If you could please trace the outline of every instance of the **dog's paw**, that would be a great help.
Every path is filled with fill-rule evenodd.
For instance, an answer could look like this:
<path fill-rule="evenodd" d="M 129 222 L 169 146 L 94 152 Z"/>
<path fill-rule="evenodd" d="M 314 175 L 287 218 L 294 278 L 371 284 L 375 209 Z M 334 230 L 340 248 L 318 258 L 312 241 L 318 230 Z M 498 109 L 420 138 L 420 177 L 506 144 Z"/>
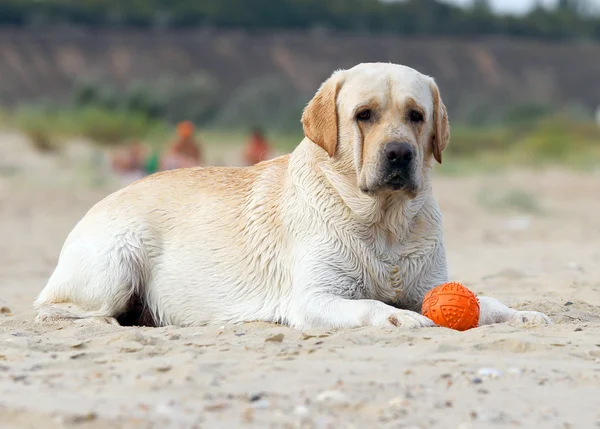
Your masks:
<path fill-rule="evenodd" d="M 549 325 L 553 324 L 550 318 L 544 314 L 540 312 L 534 311 L 517 311 L 511 315 L 508 321 L 510 325 Z"/>
<path fill-rule="evenodd" d="M 416 329 L 424 327 L 431 327 L 436 326 L 434 322 L 428 318 L 415 312 L 407 310 L 397 310 L 392 313 L 387 315 L 376 321 L 375 326 L 389 326 L 413 329 Z"/>
<path fill-rule="evenodd" d="M 77 319 L 76 318 L 75 323 L 81 326 L 94 325 L 106 325 L 121 326 L 117 320 L 113 317 L 105 316 L 95 316 L 97 317 L 92 317 Z"/>

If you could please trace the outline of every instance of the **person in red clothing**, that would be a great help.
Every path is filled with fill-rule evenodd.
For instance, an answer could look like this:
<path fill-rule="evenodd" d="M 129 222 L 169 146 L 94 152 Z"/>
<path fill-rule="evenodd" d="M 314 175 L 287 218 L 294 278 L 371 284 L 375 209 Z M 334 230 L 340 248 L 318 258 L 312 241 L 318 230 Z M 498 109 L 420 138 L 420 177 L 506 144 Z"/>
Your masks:
<path fill-rule="evenodd" d="M 192 122 L 188 121 L 182 121 L 177 126 L 177 138 L 169 145 L 161 158 L 160 169 L 165 170 L 180 168 L 192 167 L 202 165 L 204 161 L 202 152 L 199 146 L 195 141 L 194 136 L 194 126 Z"/>
<path fill-rule="evenodd" d="M 244 158 L 246 165 L 253 165 L 262 161 L 269 159 L 271 152 L 270 146 L 261 130 L 256 127 L 252 132 L 246 146 L 244 154 Z"/>

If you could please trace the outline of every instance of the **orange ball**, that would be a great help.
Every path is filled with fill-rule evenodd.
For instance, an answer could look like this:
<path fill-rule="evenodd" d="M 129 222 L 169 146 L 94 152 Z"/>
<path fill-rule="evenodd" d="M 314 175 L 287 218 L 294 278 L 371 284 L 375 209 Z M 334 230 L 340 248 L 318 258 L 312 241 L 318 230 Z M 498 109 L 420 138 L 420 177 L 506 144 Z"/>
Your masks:
<path fill-rule="evenodd" d="M 430 319 L 439 326 L 445 327 L 457 330 L 462 331 L 477 327 L 480 313 L 479 303 L 475 294 L 458 282 L 448 282 L 431 289 L 424 297 L 422 308 L 422 314 Z"/>

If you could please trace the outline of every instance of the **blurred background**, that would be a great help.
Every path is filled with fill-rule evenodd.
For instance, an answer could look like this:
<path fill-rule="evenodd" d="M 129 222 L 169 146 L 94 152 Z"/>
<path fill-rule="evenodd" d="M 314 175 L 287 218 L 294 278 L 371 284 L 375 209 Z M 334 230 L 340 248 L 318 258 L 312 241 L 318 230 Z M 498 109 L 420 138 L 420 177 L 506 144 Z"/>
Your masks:
<path fill-rule="evenodd" d="M 404 63 L 436 78 L 448 108 L 453 132 L 443 172 L 501 165 L 555 163 L 581 168 L 594 168 L 600 158 L 600 0 L 405 0 L 135 0 L 1 0 L 0 5 L 0 124 L 3 135 L 0 145 L 0 174 L 17 176 L 34 152 L 80 169 L 76 180 L 104 180 L 106 171 L 141 174 L 195 163 L 243 165 L 292 150 L 301 138 L 300 111 L 331 71 L 368 61 Z"/>

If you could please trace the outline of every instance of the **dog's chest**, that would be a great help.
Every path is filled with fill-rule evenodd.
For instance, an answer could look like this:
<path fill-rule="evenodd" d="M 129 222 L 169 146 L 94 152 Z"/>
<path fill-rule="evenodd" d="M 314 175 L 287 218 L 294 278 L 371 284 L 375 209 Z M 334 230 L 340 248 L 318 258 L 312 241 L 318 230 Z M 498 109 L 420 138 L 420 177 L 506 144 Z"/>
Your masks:
<path fill-rule="evenodd" d="M 419 286 L 421 277 L 427 276 L 427 270 L 435 247 L 434 232 L 426 236 L 410 234 L 401 241 L 371 243 L 369 256 L 361 261 L 364 267 L 365 284 L 368 288 L 368 292 L 371 298 L 398 303 L 404 300 L 411 295 L 414 288 Z"/>
<path fill-rule="evenodd" d="M 441 217 L 434 201 L 429 199 L 426 204 L 416 204 L 416 207 L 388 207 L 389 213 L 375 222 L 347 222 L 336 239 L 328 242 L 330 254 L 338 261 L 337 268 L 343 271 L 348 281 L 342 286 L 344 295 L 356 299 L 374 299 L 390 303 L 399 303 L 399 307 L 406 303 L 421 299 L 423 290 L 431 286 L 429 278 L 436 277 L 432 262 L 440 251 L 441 235 Z"/>
<path fill-rule="evenodd" d="M 379 264 L 378 274 L 375 280 L 380 287 L 393 290 L 396 295 L 402 294 L 405 288 L 413 279 L 415 275 L 415 266 L 421 265 L 408 259 L 400 252 L 390 252 L 392 253 L 379 254 L 375 256 Z"/>

